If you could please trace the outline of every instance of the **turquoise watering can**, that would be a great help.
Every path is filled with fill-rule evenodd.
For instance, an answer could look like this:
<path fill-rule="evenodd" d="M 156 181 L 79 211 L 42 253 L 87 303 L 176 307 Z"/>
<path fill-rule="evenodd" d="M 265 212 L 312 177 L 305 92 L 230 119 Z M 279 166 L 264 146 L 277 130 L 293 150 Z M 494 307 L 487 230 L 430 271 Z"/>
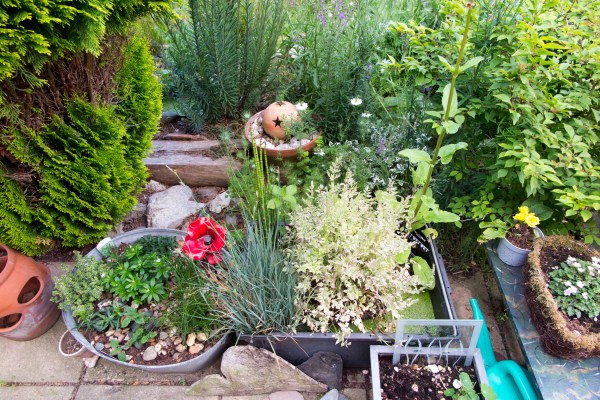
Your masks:
<path fill-rule="evenodd" d="M 470 302 L 472 309 L 474 319 L 483 321 L 482 329 L 478 340 L 477 345 L 481 352 L 490 386 L 494 389 L 498 400 L 538 400 L 539 398 L 536 393 L 529 380 L 524 369 L 514 361 L 510 360 L 497 361 L 495 356 L 486 323 L 477 301 L 474 297 Z"/>

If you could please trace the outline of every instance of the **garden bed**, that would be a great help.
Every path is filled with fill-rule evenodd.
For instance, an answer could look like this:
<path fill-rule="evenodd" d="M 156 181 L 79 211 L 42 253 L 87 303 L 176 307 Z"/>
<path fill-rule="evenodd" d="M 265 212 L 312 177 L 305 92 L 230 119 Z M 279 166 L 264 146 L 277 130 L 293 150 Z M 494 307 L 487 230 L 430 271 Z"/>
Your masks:
<path fill-rule="evenodd" d="M 318 333 L 300 332 L 295 334 L 275 333 L 268 335 L 240 335 L 238 339 L 241 343 L 251 344 L 258 347 L 273 351 L 288 362 L 297 365 L 307 360 L 312 354 L 322 351 L 334 352 L 340 355 L 346 368 L 365 368 L 369 366 L 369 347 L 373 345 L 388 344 L 393 343 L 393 337 L 389 334 L 361 333 L 351 333 L 348 339 L 351 345 L 343 347 L 336 343 L 336 336 L 331 333 Z M 417 304 L 406 310 L 407 314 L 411 314 L 411 310 L 422 310 L 431 307 L 434 315 L 430 318 L 443 319 L 455 319 L 455 313 L 451 298 L 451 290 L 442 258 L 434 241 L 425 239 L 421 234 L 415 234 L 413 240 L 417 243 L 412 253 L 427 258 L 431 265 L 435 265 L 435 289 L 418 296 L 421 301 L 430 299 L 431 304 Z M 427 334 L 415 335 L 424 343 L 430 342 L 433 337 Z M 409 318 L 429 318 L 429 315 L 410 315 Z"/>

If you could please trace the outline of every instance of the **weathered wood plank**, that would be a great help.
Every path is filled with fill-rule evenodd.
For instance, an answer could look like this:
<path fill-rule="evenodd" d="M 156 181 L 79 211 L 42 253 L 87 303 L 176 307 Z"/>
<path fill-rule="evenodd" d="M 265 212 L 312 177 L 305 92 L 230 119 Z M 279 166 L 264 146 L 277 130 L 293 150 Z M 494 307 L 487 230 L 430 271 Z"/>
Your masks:
<path fill-rule="evenodd" d="M 229 171 L 239 167 L 240 163 L 229 157 L 222 157 L 214 159 L 209 156 L 213 151 L 219 151 L 220 141 L 167 141 L 161 140 L 153 142 L 154 152 L 148 157 L 144 161 L 152 179 L 165 184 L 172 185 L 177 184 L 181 181 L 190 187 L 207 186 L 228 186 L 229 180 Z"/>

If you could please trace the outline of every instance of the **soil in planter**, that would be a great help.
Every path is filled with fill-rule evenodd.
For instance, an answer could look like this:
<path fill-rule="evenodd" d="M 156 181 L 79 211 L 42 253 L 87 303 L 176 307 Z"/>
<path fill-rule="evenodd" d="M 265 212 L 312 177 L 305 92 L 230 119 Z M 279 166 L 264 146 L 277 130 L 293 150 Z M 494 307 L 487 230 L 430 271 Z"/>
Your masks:
<path fill-rule="evenodd" d="M 391 356 L 379 356 L 381 390 L 382 400 L 418 400 L 441 399 L 451 399 L 451 397 L 446 397 L 443 393 L 446 389 L 453 388 L 453 381 L 459 379 L 460 372 L 466 372 L 475 384 L 475 391 L 479 393 L 480 391 L 475 372 L 474 367 L 466 367 L 459 362 L 454 367 L 436 364 L 440 372 L 434 373 L 429 368 L 425 368 L 429 365 L 421 356 L 413 365 L 402 364 L 403 359 L 400 364 L 393 366 Z"/>
<path fill-rule="evenodd" d="M 569 256 L 586 261 L 591 261 L 591 257 L 587 252 L 583 252 L 576 248 L 567 248 L 563 246 L 558 246 L 544 245 L 540 254 L 540 262 L 544 278 L 548 283 L 549 279 L 548 272 L 552 271 L 552 268 L 560 265 L 560 263 L 566 261 Z M 568 323 L 569 330 L 581 331 L 582 326 L 591 333 L 600 333 L 600 321 L 596 321 L 584 315 L 580 319 L 568 317 L 563 311 L 564 316 Z"/>
<path fill-rule="evenodd" d="M 66 354 L 73 354 L 77 352 L 82 346 L 71 334 L 66 334 L 63 339 L 61 343 L 61 350 Z"/>
<path fill-rule="evenodd" d="M 506 239 L 514 245 L 522 249 L 532 249 L 535 237 L 534 234 L 534 229 L 529 227 L 525 224 L 518 224 L 506 233 Z"/>

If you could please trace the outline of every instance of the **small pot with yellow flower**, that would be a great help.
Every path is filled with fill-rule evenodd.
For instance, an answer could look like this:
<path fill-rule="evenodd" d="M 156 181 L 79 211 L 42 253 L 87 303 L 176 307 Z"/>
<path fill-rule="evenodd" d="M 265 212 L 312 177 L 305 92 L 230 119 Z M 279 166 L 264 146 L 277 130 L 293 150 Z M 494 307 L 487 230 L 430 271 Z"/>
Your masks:
<path fill-rule="evenodd" d="M 480 225 L 484 230 L 480 238 L 487 240 L 501 238 L 498 244 L 497 251 L 498 257 L 506 264 L 514 267 L 525 265 L 528 255 L 533 248 L 534 239 L 537 237 L 544 237 L 543 233 L 538 227 L 540 220 L 527 206 L 518 207 L 519 213 L 513 216 L 514 223 L 510 224 L 497 220 L 490 222 L 482 222 Z"/>

